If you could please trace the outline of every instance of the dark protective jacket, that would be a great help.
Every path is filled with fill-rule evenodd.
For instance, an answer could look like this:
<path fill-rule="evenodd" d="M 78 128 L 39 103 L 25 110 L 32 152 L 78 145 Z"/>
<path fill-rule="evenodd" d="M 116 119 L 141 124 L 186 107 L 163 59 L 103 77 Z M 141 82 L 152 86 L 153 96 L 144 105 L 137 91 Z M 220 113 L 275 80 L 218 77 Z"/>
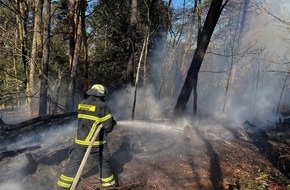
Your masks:
<path fill-rule="evenodd" d="M 102 145 L 106 143 L 106 134 L 110 133 L 113 129 L 113 128 L 116 123 L 111 114 L 109 107 L 107 106 L 103 97 L 89 96 L 89 97 L 81 102 L 78 106 L 78 129 L 77 134 L 75 138 L 75 143 L 79 145 L 85 146 L 89 146 L 91 140 L 98 126 L 102 123 L 103 127 L 99 133 L 93 145 L 96 146 Z"/>
<path fill-rule="evenodd" d="M 105 102 L 104 98 L 96 96 L 91 95 L 86 99 L 81 102 L 78 106 L 78 127 L 77 134 L 75 138 L 75 144 L 70 151 L 70 158 L 68 163 L 63 173 L 59 178 L 57 182 L 57 188 L 69 190 L 70 189 L 80 165 L 83 158 L 94 134 L 96 130 L 102 122 L 103 127 L 99 133 L 95 141 L 90 154 L 99 160 L 98 167 L 99 165 L 100 178 L 102 187 L 109 187 L 115 186 L 116 182 L 114 176 L 112 172 L 109 164 L 109 160 L 111 155 L 108 147 L 106 143 L 106 134 L 111 132 L 113 128 L 116 123 L 112 116 L 108 107 Z"/>

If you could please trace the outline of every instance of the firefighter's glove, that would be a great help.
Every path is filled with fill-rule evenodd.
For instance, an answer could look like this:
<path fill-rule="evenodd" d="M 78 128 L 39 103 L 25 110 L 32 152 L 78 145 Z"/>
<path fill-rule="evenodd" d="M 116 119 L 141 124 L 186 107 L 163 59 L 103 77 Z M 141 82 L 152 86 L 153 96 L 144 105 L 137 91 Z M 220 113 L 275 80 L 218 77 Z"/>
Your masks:
<path fill-rule="evenodd" d="M 111 133 L 114 127 L 112 125 L 112 127 L 105 129 L 105 133 L 107 134 Z"/>
<path fill-rule="evenodd" d="M 117 123 L 113 118 L 112 125 L 113 127 L 117 125 Z"/>
<path fill-rule="evenodd" d="M 113 119 L 112 119 L 110 127 L 106 127 L 104 128 L 105 130 L 106 135 L 107 134 L 112 132 L 114 128 L 117 124 L 117 122 Z"/>

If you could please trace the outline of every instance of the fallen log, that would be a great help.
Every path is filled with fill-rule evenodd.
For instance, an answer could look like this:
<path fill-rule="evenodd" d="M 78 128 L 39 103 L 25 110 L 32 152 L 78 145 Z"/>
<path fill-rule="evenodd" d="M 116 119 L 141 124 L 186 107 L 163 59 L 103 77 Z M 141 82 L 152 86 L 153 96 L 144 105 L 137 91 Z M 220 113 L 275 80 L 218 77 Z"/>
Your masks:
<path fill-rule="evenodd" d="M 77 115 L 77 112 L 69 112 L 71 113 L 67 113 L 55 115 L 48 115 L 36 117 L 25 121 L 17 124 L 6 124 L 0 117 L 0 136 L 4 134 L 6 134 L 12 131 L 18 130 L 29 126 L 37 124 L 43 122 L 48 122 L 55 119 L 59 119 L 68 117 L 72 117 Z"/>
<path fill-rule="evenodd" d="M 0 162 L 3 158 L 8 157 L 12 157 L 17 156 L 17 155 L 27 151 L 30 151 L 35 150 L 41 148 L 41 146 L 39 145 L 36 145 L 27 147 L 21 148 L 19 148 L 14 150 L 0 149 Z"/>

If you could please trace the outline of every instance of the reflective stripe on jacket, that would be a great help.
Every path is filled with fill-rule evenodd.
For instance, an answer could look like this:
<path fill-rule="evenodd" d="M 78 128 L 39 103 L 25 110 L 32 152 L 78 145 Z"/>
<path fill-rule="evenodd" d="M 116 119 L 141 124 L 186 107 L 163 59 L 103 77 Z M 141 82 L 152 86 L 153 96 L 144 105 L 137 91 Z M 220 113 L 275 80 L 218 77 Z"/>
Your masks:
<path fill-rule="evenodd" d="M 75 138 L 75 143 L 80 145 L 89 146 L 91 140 L 94 134 L 100 123 L 103 123 L 104 129 L 101 130 L 96 140 L 93 145 L 96 146 L 102 145 L 106 143 L 106 137 L 104 134 L 104 130 L 111 131 L 113 118 L 108 107 L 106 105 L 103 100 L 97 97 L 89 97 L 89 98 L 81 102 L 78 106 L 78 132 Z"/>

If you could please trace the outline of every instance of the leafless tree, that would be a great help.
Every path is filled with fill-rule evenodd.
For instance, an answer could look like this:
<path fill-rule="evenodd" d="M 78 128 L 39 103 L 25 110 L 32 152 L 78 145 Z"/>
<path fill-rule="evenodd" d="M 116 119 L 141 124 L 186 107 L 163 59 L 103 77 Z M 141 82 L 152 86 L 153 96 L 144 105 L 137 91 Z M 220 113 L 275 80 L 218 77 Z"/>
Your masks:
<path fill-rule="evenodd" d="M 180 93 L 176 104 L 174 108 L 174 113 L 173 111 L 174 116 L 179 116 L 183 114 L 185 110 L 186 105 L 189 99 L 192 89 L 194 90 L 194 113 L 197 114 L 197 90 L 198 74 L 208 46 L 212 35 L 219 18 L 224 7 L 228 1 L 223 4 L 223 0 L 212 0 L 209 10 L 207 14 L 206 19 L 199 37 L 197 42 L 197 46 L 189 69 L 184 83 Z"/>
<path fill-rule="evenodd" d="M 50 19 L 51 5 L 51 1 L 49 0 L 44 0 L 44 4 L 43 23 L 43 54 L 41 70 L 41 76 L 40 91 L 39 110 L 39 116 L 44 116 L 47 112 L 47 100 L 48 76 L 49 57 L 50 55 Z"/>

